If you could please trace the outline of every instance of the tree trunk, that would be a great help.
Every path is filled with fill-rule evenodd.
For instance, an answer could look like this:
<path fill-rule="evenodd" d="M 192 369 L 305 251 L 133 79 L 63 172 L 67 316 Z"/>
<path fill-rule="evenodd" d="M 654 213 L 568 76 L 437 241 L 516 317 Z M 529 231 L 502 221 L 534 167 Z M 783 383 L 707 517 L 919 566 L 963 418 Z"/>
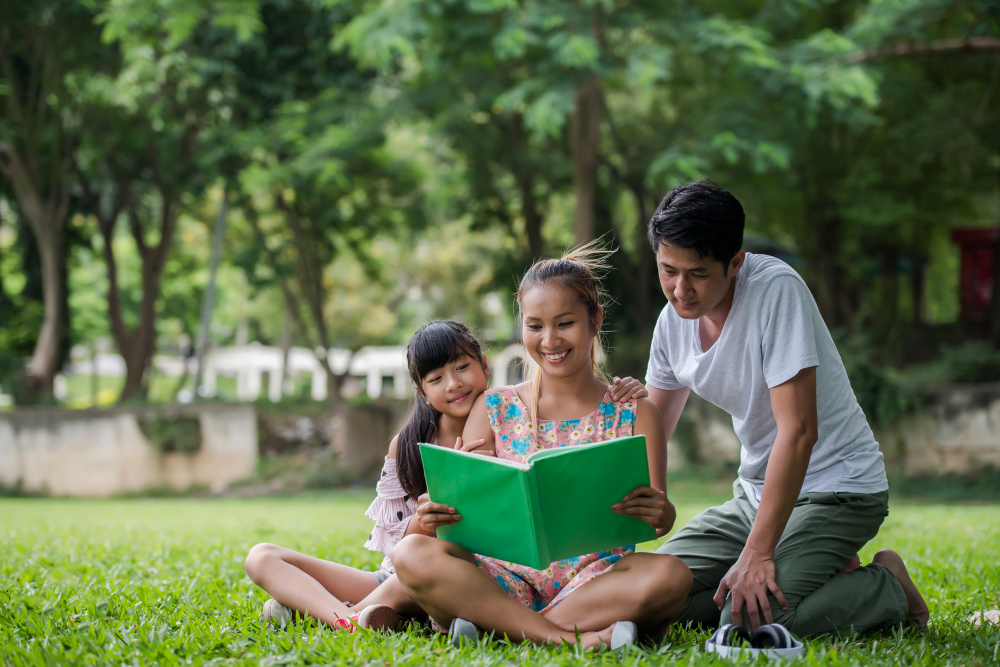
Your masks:
<path fill-rule="evenodd" d="M 542 257 L 544 253 L 542 235 L 542 218 L 533 192 L 534 176 L 528 157 L 528 149 L 522 114 L 514 114 L 511 131 L 511 142 L 515 161 L 514 168 L 514 174 L 521 198 L 521 209 L 525 224 L 527 239 L 532 261 L 536 260 Z"/>
<path fill-rule="evenodd" d="M 84 188 L 86 196 L 96 217 L 103 240 L 103 251 L 108 277 L 108 310 L 113 338 L 126 366 L 125 382 L 118 400 L 122 402 L 145 397 L 149 390 L 144 378 L 151 364 L 156 342 L 156 303 L 160 283 L 172 242 L 178 216 L 177 207 L 169 191 L 160 191 L 163 199 L 160 209 L 160 236 L 158 244 L 152 247 L 147 245 L 139 215 L 126 189 L 127 185 L 124 181 L 119 183 L 119 192 L 115 205 L 108 211 L 100 206 L 100 198 Z M 124 202 L 127 202 L 129 226 L 141 261 L 141 300 L 138 307 L 139 321 L 137 327 L 129 329 L 125 323 L 117 273 L 117 264 L 113 246 L 114 233 Z"/>
<path fill-rule="evenodd" d="M 816 277 L 819 289 L 814 293 L 820 310 L 829 329 L 850 325 L 853 313 L 852 298 L 844 279 L 844 273 L 840 263 L 841 237 L 841 220 L 835 216 L 832 217 L 822 214 L 823 206 L 818 204 L 814 210 L 819 210 L 820 214 L 813 219 L 813 251 L 811 255 L 812 272 Z"/>
<path fill-rule="evenodd" d="M 282 396 L 289 395 L 294 393 L 294 389 L 291 385 L 291 380 L 289 370 L 289 360 L 293 339 L 294 315 L 290 306 L 286 303 L 284 323 L 280 340 L 280 346 L 282 354 L 282 367 L 281 374 L 279 379 Z"/>
<path fill-rule="evenodd" d="M 49 191 L 44 194 L 35 185 L 39 180 L 29 172 L 30 160 L 25 159 L 13 145 L 0 141 L 0 171 L 10 179 L 20 208 L 35 239 L 39 254 L 42 272 L 43 299 L 45 315 L 27 371 L 25 390 L 30 400 L 37 401 L 52 393 L 54 377 L 58 370 L 60 347 L 65 331 L 65 230 L 69 209 L 69 185 L 57 174 Z"/>
<path fill-rule="evenodd" d="M 172 246 L 172 240 L 177 223 L 178 211 L 171 191 L 161 189 L 162 202 L 160 208 L 160 236 L 158 244 L 152 247 L 146 245 L 142 226 L 136 210 L 130 207 L 128 216 L 131 230 L 142 261 L 142 295 L 139 307 L 139 322 L 131 337 L 131 350 L 121 350 L 126 363 L 126 381 L 118 402 L 124 402 L 134 398 L 145 398 L 149 389 L 143 378 L 151 364 L 156 342 L 156 302 L 166 260 Z"/>
<path fill-rule="evenodd" d="M 994 243 L 993 254 L 993 276 L 989 323 L 990 321 L 990 337 L 995 348 L 1000 350 L 1000 232 L 998 232 L 997 237 Z"/>
<path fill-rule="evenodd" d="M 35 234 L 42 270 L 43 296 L 45 316 L 28 368 L 25 388 L 33 401 L 52 394 L 54 377 L 58 370 L 60 344 L 65 332 L 65 320 L 63 311 L 65 258 L 64 238 L 65 218 L 60 221 L 50 218 L 36 227 L 47 229 L 47 233 Z"/>
<path fill-rule="evenodd" d="M 651 328 L 658 315 L 652 311 L 652 302 L 650 295 L 654 262 L 654 255 L 647 246 L 646 235 L 648 220 L 648 210 L 646 206 L 646 190 L 639 179 L 632 179 L 627 184 L 635 200 L 637 219 L 634 242 L 636 247 L 637 258 L 634 262 L 625 252 L 619 253 L 625 263 L 628 288 L 625 298 L 630 317 L 637 332 L 644 332 Z"/>
<path fill-rule="evenodd" d="M 912 313 L 912 321 L 914 325 L 921 325 L 927 322 L 926 311 L 926 278 L 927 258 L 920 256 L 913 256 L 911 259 L 912 264 L 911 275 Z"/>
<path fill-rule="evenodd" d="M 998 226 L 994 241 L 993 251 L 993 275 L 991 299 L 989 315 L 990 332 L 990 337 L 995 348 L 1000 350 L 1000 226 Z"/>
<path fill-rule="evenodd" d="M 210 268 L 209 279 L 203 299 L 202 310 L 200 315 L 198 335 L 195 350 L 197 365 L 194 395 L 196 400 L 202 383 L 204 358 L 209 344 L 211 316 L 214 305 L 215 284 L 218 266 L 220 260 L 228 205 L 227 191 L 224 187 L 223 194 L 223 199 L 217 216 L 213 239 L 212 253 L 210 259 Z"/>
<path fill-rule="evenodd" d="M 882 284 L 881 305 L 880 314 L 883 322 L 889 324 L 894 323 L 897 315 L 898 295 L 898 255 L 896 249 L 891 247 L 883 250 L 882 257 L 882 274 L 881 278 Z"/>
<path fill-rule="evenodd" d="M 576 205 L 574 229 L 577 243 L 582 243 L 594 238 L 594 214 L 596 179 L 600 122 L 601 95 L 600 86 L 595 74 L 576 90 L 574 115 L 571 124 L 571 139 L 574 164 L 574 188 L 576 199 Z"/>

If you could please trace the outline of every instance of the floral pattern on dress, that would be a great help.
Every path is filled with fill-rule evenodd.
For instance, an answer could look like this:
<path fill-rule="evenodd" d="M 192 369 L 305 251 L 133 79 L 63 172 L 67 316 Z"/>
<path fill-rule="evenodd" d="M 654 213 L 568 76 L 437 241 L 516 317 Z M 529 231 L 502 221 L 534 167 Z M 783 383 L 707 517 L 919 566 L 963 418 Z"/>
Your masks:
<path fill-rule="evenodd" d="M 486 392 L 486 404 L 491 427 L 496 439 L 496 455 L 500 458 L 521 462 L 533 453 L 548 448 L 580 445 L 633 435 L 636 411 L 636 401 L 613 403 L 607 395 L 595 411 L 580 419 L 560 421 L 538 420 L 538 437 L 535 438 L 528 408 L 524 405 L 512 386 L 491 389 Z M 634 552 L 634 545 L 553 562 L 548 568 L 541 570 L 476 554 L 476 561 L 481 570 L 495 580 L 509 595 L 529 608 L 542 613 L 556 606 L 576 589 L 605 572 L 625 555 Z"/>

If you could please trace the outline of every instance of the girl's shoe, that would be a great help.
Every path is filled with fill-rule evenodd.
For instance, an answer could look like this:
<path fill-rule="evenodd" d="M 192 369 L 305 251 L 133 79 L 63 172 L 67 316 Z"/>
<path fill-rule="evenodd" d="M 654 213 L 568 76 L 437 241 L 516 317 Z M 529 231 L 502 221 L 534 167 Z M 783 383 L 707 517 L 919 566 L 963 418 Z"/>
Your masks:
<path fill-rule="evenodd" d="M 381 604 L 377 604 L 368 606 L 358 614 L 357 621 L 358 626 L 364 629 L 379 631 L 396 631 L 401 629 L 408 619 L 398 613 L 389 606 Z"/>
<path fill-rule="evenodd" d="M 359 614 L 354 614 L 347 618 L 337 618 L 331 626 L 334 630 L 343 630 L 350 633 L 356 631 L 360 626 L 358 620 Z"/>
<path fill-rule="evenodd" d="M 264 602 L 261 615 L 264 621 L 275 620 L 285 624 L 294 623 L 294 611 L 272 598 Z"/>
<path fill-rule="evenodd" d="M 475 644 L 478 639 L 478 632 L 476 626 L 467 620 L 456 617 L 452 621 L 449 628 L 448 637 L 449 643 L 456 648 L 460 648 L 464 645 L 469 644 Z"/>
<path fill-rule="evenodd" d="M 346 618 L 338 618 L 330 627 L 336 630 L 345 630 L 348 632 L 353 632 L 359 628 L 358 621 L 358 614 L 352 614 Z"/>
<path fill-rule="evenodd" d="M 615 650 L 627 645 L 634 645 L 638 639 L 638 634 L 636 625 L 632 622 L 626 621 L 620 621 L 616 623 L 612 633 L 610 649 Z"/>

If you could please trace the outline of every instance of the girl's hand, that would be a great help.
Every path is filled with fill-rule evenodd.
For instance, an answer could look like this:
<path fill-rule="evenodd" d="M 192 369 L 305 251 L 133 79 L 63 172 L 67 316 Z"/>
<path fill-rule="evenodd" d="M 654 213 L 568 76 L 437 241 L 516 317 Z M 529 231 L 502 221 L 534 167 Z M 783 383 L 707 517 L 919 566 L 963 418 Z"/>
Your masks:
<path fill-rule="evenodd" d="M 622 379 L 614 377 L 612 385 L 609 385 L 608 389 L 611 394 L 612 402 L 621 402 L 638 398 L 648 397 L 648 392 L 643 383 L 631 377 L 626 377 Z"/>
<path fill-rule="evenodd" d="M 424 493 L 418 499 L 418 507 L 416 511 L 416 515 L 420 529 L 428 533 L 433 533 L 440 527 L 456 523 L 461 519 L 461 515 L 456 512 L 455 508 L 431 501 L 428 494 Z"/>
<path fill-rule="evenodd" d="M 464 443 L 462 437 L 458 437 L 455 444 L 454 449 L 459 451 L 470 452 L 486 456 L 496 456 L 495 451 L 491 449 L 479 449 L 485 446 L 485 439 L 480 439 Z"/>
<path fill-rule="evenodd" d="M 667 534 L 673 526 L 676 519 L 676 510 L 674 506 L 667 498 L 665 492 L 646 486 L 641 486 L 628 493 L 621 502 L 612 505 L 612 510 L 616 513 L 635 517 L 645 522 L 655 528 L 657 537 L 661 537 Z"/>

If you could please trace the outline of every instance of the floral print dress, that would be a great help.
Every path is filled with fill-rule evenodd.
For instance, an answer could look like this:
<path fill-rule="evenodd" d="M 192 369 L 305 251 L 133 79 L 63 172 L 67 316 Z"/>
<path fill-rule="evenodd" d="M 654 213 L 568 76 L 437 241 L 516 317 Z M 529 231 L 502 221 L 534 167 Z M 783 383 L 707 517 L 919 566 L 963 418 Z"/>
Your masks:
<path fill-rule="evenodd" d="M 592 443 L 632 435 L 636 413 L 636 401 L 614 403 L 607 394 L 595 411 L 580 419 L 563 421 L 538 420 L 538 438 L 533 438 L 533 427 L 528 409 L 519 398 L 513 386 L 490 389 L 486 393 L 486 404 L 491 427 L 495 437 L 497 457 L 521 463 L 533 452 L 545 449 Z M 510 596 L 536 612 L 544 612 L 557 605 L 573 591 L 603 573 L 623 556 L 634 552 L 634 545 L 581 556 L 551 563 L 544 571 L 476 554 L 478 567 L 506 590 Z"/>

